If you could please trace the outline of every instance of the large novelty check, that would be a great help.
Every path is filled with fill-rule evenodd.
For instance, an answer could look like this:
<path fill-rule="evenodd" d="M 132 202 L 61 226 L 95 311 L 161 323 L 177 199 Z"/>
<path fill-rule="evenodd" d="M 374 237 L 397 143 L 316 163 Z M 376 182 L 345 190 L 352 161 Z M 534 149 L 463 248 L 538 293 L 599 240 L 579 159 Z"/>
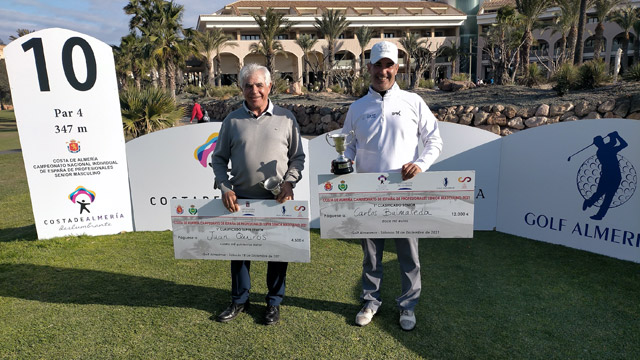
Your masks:
<path fill-rule="evenodd" d="M 282 204 L 278 203 L 274 200 L 238 200 L 241 210 L 235 213 L 229 213 L 220 200 L 173 199 L 171 203 L 171 213 L 175 258 L 180 259 L 250 260 L 259 261 L 310 262 L 309 209 L 308 201 L 288 201 Z"/>
<path fill-rule="evenodd" d="M 474 198 L 475 171 L 442 171 L 440 172 L 424 172 L 409 180 L 403 182 L 400 173 L 377 173 L 337 175 L 318 175 L 321 238 L 403 238 L 408 237 L 431 238 L 473 238 Z"/>

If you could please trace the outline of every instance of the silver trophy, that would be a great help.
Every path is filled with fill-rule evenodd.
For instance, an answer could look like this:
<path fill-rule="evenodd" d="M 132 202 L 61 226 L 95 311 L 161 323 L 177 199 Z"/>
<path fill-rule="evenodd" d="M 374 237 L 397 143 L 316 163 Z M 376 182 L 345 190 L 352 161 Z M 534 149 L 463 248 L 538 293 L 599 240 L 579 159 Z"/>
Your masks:
<path fill-rule="evenodd" d="M 352 164 L 352 160 L 343 155 L 347 147 L 354 139 L 354 131 L 352 130 L 347 134 L 342 133 L 336 134 L 331 134 L 327 133 L 325 137 L 328 144 L 336 149 L 340 156 L 332 161 L 333 174 L 340 175 L 352 173 L 354 170 Z M 351 136 L 351 140 L 347 142 L 348 136 Z M 332 138 L 333 144 L 328 140 Z"/>
<path fill-rule="evenodd" d="M 272 194 L 277 196 L 281 191 L 281 185 L 283 181 L 280 177 L 276 176 L 271 176 L 260 183 L 263 188 L 271 192 Z"/>

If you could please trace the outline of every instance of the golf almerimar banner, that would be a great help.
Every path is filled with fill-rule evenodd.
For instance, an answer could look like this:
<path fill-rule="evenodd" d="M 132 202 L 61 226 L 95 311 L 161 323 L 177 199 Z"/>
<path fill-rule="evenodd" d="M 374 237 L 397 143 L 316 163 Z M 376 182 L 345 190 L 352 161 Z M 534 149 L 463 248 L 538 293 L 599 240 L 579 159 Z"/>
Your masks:
<path fill-rule="evenodd" d="M 175 258 L 181 259 L 246 260 L 259 261 L 310 262 L 309 207 L 308 201 L 287 201 L 281 204 L 273 200 L 251 200 L 239 199 L 240 212 L 230 213 L 224 206 L 222 200 L 190 199 L 172 199 L 170 203 L 174 245 Z"/>
<path fill-rule="evenodd" d="M 42 239 L 70 235 L 101 235 L 133 230 L 125 146 L 112 47 L 92 37 L 72 31 L 57 28 L 34 32 L 12 41 L 4 50 L 17 124 L 38 237 Z"/>
<path fill-rule="evenodd" d="M 403 181 L 400 173 L 374 173 L 339 175 L 318 175 L 321 238 L 404 238 L 408 237 L 431 238 L 473 238 L 474 198 L 475 171 L 429 171 L 421 173 L 409 180 Z"/>

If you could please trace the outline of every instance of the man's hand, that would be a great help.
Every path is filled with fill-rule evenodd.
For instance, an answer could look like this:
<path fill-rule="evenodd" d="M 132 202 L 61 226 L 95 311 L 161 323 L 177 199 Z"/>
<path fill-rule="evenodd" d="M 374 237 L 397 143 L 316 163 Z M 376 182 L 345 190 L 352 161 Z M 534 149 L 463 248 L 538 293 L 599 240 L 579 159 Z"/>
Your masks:
<path fill-rule="evenodd" d="M 281 188 L 281 192 L 276 196 L 276 201 L 279 203 L 283 203 L 288 200 L 293 200 L 294 198 L 293 190 L 292 186 L 290 182 L 283 182 L 280 187 Z"/>
<path fill-rule="evenodd" d="M 401 170 L 403 180 L 407 180 L 413 178 L 417 174 L 421 172 L 422 172 L 421 168 L 417 165 L 413 163 L 407 163 L 402 166 L 402 172 Z"/>
<path fill-rule="evenodd" d="M 240 206 L 238 205 L 236 196 L 234 191 L 230 191 L 225 193 L 222 195 L 222 200 L 225 207 L 226 208 L 231 212 L 236 212 L 240 210 Z"/>

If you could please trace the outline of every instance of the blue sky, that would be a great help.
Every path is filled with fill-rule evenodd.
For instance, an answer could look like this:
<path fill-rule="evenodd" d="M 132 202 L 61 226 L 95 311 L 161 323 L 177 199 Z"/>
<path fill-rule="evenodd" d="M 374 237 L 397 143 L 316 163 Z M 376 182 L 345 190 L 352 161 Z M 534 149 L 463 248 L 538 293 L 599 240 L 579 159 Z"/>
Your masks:
<path fill-rule="evenodd" d="M 116 45 L 120 43 L 120 38 L 128 33 L 128 24 L 130 16 L 126 15 L 122 9 L 130 1 L 126 0 L 0 0 L 0 38 L 5 44 L 9 44 L 9 36 L 16 35 L 16 30 L 20 28 L 35 30 L 58 27 L 76 31 L 95 37 L 111 45 Z M 196 27 L 199 14 L 213 13 L 233 1 L 225 0 L 179 0 L 175 2 L 184 6 L 183 27 Z"/>
<path fill-rule="evenodd" d="M 54 27 L 58 27 L 76 31 L 92 36 L 110 45 L 119 45 L 121 37 L 128 33 L 128 23 L 130 18 L 122 9 L 130 1 L 126 0 L 0 0 L 0 38 L 5 44 L 9 44 L 9 36 L 16 35 L 16 29 L 40 30 Z M 210 14 L 220 9 L 235 0 L 175 0 L 175 2 L 184 6 L 183 27 L 196 27 L 199 14 Z M 350 0 L 364 3 L 372 1 Z"/>

